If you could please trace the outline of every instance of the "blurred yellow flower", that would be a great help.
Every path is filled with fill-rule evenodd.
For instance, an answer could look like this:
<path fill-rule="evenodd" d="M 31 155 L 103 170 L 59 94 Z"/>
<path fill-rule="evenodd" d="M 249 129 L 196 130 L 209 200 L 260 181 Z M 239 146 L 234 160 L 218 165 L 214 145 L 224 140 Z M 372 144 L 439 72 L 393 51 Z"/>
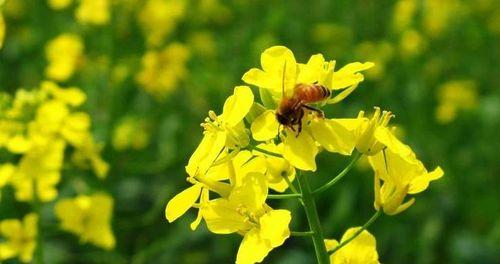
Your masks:
<path fill-rule="evenodd" d="M 109 23 L 111 14 L 110 5 L 111 5 L 110 0 L 80 0 L 80 4 L 75 11 L 76 20 L 82 24 L 104 25 Z"/>
<path fill-rule="evenodd" d="M 142 58 L 142 68 L 136 76 L 137 81 L 143 88 L 147 92 L 151 94 L 160 100 L 165 99 L 166 96 L 178 86 L 179 81 L 184 79 L 188 73 L 186 66 L 187 61 L 190 57 L 190 53 L 187 47 L 179 43 L 172 43 L 166 47 L 161 51 L 148 51 Z"/>
<path fill-rule="evenodd" d="M 118 123 L 113 132 L 112 143 L 114 149 L 121 151 L 128 149 L 132 149 L 139 150 L 145 148 L 148 144 L 150 139 L 150 135 L 148 131 L 148 125 L 145 121 L 138 118 L 130 117 L 126 117 Z"/>
<path fill-rule="evenodd" d="M 0 9 L 0 48 L 2 48 L 5 36 L 6 27 L 4 18 L 2 13 Z"/>
<path fill-rule="evenodd" d="M 142 29 L 146 37 L 147 44 L 154 47 L 161 45 L 169 34 L 173 31 L 178 22 L 185 14 L 186 4 L 186 0 L 147 0 L 137 16 Z"/>
<path fill-rule="evenodd" d="M 193 33 L 189 36 L 188 43 L 193 52 L 203 57 L 211 57 L 215 56 L 217 52 L 217 48 L 215 40 L 213 34 L 209 31 L 198 31 Z"/>
<path fill-rule="evenodd" d="M 423 53 L 427 47 L 426 39 L 416 30 L 408 29 L 403 32 L 400 38 L 400 44 L 399 42 L 400 52 L 402 57 L 412 57 L 417 56 Z"/>
<path fill-rule="evenodd" d="M 55 82 L 43 81 L 39 88 L 32 91 L 18 90 L 10 108 L 2 110 L 0 122 L 2 129 L 0 133 L 0 146 L 5 147 L 10 152 L 23 155 L 20 159 L 18 167 L 14 176 L 10 181 L 16 190 L 16 198 L 23 201 L 33 200 L 33 183 L 37 183 L 37 194 L 39 199 L 43 201 L 53 200 L 57 195 L 55 185 L 59 182 L 61 166 L 63 162 L 65 149 L 68 144 L 75 148 L 74 156 L 80 157 L 78 165 L 89 161 L 99 177 L 105 177 L 109 166 L 100 157 L 100 147 L 95 143 L 90 130 L 91 120 L 87 113 L 75 110 L 85 102 L 87 96 L 77 87 L 61 88 Z"/>
<path fill-rule="evenodd" d="M 73 0 L 48 0 L 49 7 L 50 7 L 55 10 L 60 10 L 66 8 L 72 4 Z"/>
<path fill-rule="evenodd" d="M 72 156 L 72 161 L 78 166 L 82 168 L 86 169 L 90 167 L 98 177 L 102 179 L 106 177 L 108 173 L 109 169 L 109 164 L 101 158 L 101 153 L 103 145 L 96 142 L 91 134 L 87 134 L 87 136 L 83 138 L 82 145 L 76 148 L 76 149 Z"/>
<path fill-rule="evenodd" d="M 458 111 L 463 110 L 465 111 L 473 109 L 477 106 L 478 102 L 477 87 L 476 83 L 472 80 L 454 80 L 445 83 L 439 86 L 437 95 L 439 104 L 436 110 L 436 118 L 439 123 L 448 123 L 456 119 Z"/>
<path fill-rule="evenodd" d="M 403 31 L 412 26 L 413 21 L 415 17 L 415 14 L 417 10 L 417 4 L 416 0 L 399 0 L 396 4 L 394 8 L 393 18 L 392 21 L 392 25 L 395 31 L 399 32 Z"/>
<path fill-rule="evenodd" d="M 392 42 L 385 41 L 375 42 L 368 41 L 360 43 L 356 48 L 355 52 L 358 58 L 364 58 L 368 59 L 373 62 L 376 66 L 366 72 L 366 77 L 370 79 L 374 79 L 378 80 L 385 76 L 386 69 L 386 65 L 393 59 L 394 55 L 394 48 Z"/>
<path fill-rule="evenodd" d="M 376 248 L 376 240 L 374 236 L 364 229 L 358 236 L 343 247 L 330 255 L 330 260 L 331 264 L 379 264 L 378 255 Z M 348 229 L 344 234 L 340 242 L 341 243 L 353 236 L 361 227 L 354 227 Z M 339 241 L 332 239 L 325 239 L 325 243 L 327 250 L 333 250 L 339 245 Z"/>
<path fill-rule="evenodd" d="M 24 154 L 18 164 L 14 173 L 11 178 L 10 183 L 14 188 L 16 199 L 20 201 L 32 201 L 36 198 L 42 202 L 48 202 L 54 200 L 57 196 L 58 192 L 56 186 L 59 182 L 61 177 L 61 170 L 64 158 L 65 143 L 62 139 L 46 138 L 51 143 L 43 142 L 38 142 L 32 145 L 30 149 Z"/>
<path fill-rule="evenodd" d="M 408 155 L 402 155 L 390 148 L 386 149 L 373 156 L 369 156 L 369 161 L 375 173 L 375 182 L 374 186 L 375 194 L 375 200 L 374 205 L 377 210 L 382 209 L 387 215 L 394 215 L 400 213 L 410 207 L 416 199 L 412 197 L 409 201 L 403 202 L 407 194 L 416 194 L 426 190 L 430 182 L 439 179 L 445 174 L 439 166 L 429 173 L 420 160 L 418 160 L 413 152 Z M 381 186 L 381 180 L 383 183 Z"/>
<path fill-rule="evenodd" d="M 91 243 L 99 247 L 109 250 L 115 248 L 115 238 L 112 231 L 111 224 L 113 209 L 113 198 L 107 194 L 103 193 L 97 193 L 92 195 L 80 195 L 72 199 L 62 199 L 56 203 L 54 210 L 57 218 L 61 221 L 61 228 L 64 230 L 79 236 L 81 243 Z"/>
<path fill-rule="evenodd" d="M 353 33 L 350 27 L 345 25 L 328 22 L 321 22 L 323 23 L 318 23 L 312 26 L 310 34 L 311 36 L 311 40 L 320 45 L 320 49 L 326 54 L 334 54 L 338 57 L 343 58 L 349 52 L 351 52 L 352 48 Z"/>
<path fill-rule="evenodd" d="M 197 16 L 189 18 L 196 21 L 200 21 L 202 23 L 206 23 L 213 22 L 219 24 L 219 25 L 228 23 L 232 17 L 232 10 L 226 6 L 225 1 L 215 0 L 200 0 L 196 2 L 197 6 L 195 8 Z"/>
<path fill-rule="evenodd" d="M 425 0 L 422 5 L 423 9 L 422 13 L 423 25 L 425 31 L 429 36 L 433 37 L 437 37 L 443 34 L 452 21 L 452 18 L 459 18 L 462 14 L 462 5 L 459 0 L 442 0 L 438 1 L 432 0 Z"/>
<path fill-rule="evenodd" d="M 72 76 L 81 60 L 83 55 L 84 45 L 82 39 L 77 35 L 69 33 L 65 33 L 48 42 L 45 48 L 45 53 L 48 63 L 45 73 L 48 78 L 53 80 L 62 82 L 68 80 Z"/>
<path fill-rule="evenodd" d="M 32 213 L 25 215 L 23 221 L 15 219 L 7 219 L 0 222 L 0 234 L 4 240 L 0 242 L 0 262 L 11 258 L 18 257 L 21 262 L 28 263 L 32 261 L 34 252 L 37 244 L 36 240 L 38 231 L 37 224 L 38 226 L 38 216 Z"/>
<path fill-rule="evenodd" d="M 0 201 L 1 199 L 1 190 L 5 185 L 9 183 L 11 178 L 13 175 L 16 169 L 16 168 L 13 164 L 9 163 L 3 163 L 5 164 L 0 164 Z"/>

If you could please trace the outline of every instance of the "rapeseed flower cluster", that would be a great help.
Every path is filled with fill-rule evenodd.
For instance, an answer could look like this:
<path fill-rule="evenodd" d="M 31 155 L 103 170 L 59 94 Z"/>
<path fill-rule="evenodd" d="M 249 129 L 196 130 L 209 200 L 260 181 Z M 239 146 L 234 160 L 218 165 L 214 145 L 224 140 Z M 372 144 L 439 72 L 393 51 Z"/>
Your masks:
<path fill-rule="evenodd" d="M 190 56 L 190 51 L 186 46 L 180 43 L 171 43 L 163 49 L 159 51 L 151 50 L 142 56 L 141 63 L 142 67 L 136 77 L 137 81 L 145 91 L 152 95 L 159 100 L 165 99 L 167 95 L 173 91 L 178 85 L 178 83 L 186 77 L 187 73 L 186 63 Z"/>
<path fill-rule="evenodd" d="M 48 64 L 45 71 L 47 78 L 55 81 L 62 82 L 66 81 L 71 78 L 81 63 L 83 59 L 84 45 L 82 40 L 77 34 L 65 33 L 58 36 L 54 39 L 48 42 L 45 49 L 46 58 L 48 62 Z"/>
<path fill-rule="evenodd" d="M 436 118 L 439 123 L 449 123 L 455 119 L 460 111 L 470 111 L 477 107 L 478 103 L 477 84 L 472 80 L 452 80 L 454 81 L 449 81 L 439 86 L 437 94 L 438 98 L 438 106 L 436 110 Z"/>
<path fill-rule="evenodd" d="M 312 192 L 307 182 L 308 175 L 302 175 L 301 172 L 318 170 L 315 157 L 323 151 L 353 156 L 355 162 L 362 155 L 366 155 L 374 172 L 374 204 L 376 217 L 383 212 L 389 215 L 401 213 L 414 203 L 414 197 L 407 201 L 406 197 L 423 191 L 429 186 L 429 182 L 440 178 L 444 173 L 439 167 L 429 173 L 412 149 L 397 138 L 389 124 L 394 115 L 377 107 L 370 118 L 362 110 L 355 118 L 329 118 L 311 105 L 299 104 L 295 110 L 305 107 L 305 112 L 296 123 L 289 125 L 282 123 L 278 114 L 280 103 L 294 97 L 297 89 L 301 85 L 318 85 L 331 91 L 314 105 L 320 107 L 340 102 L 352 93 L 365 78 L 362 72 L 375 66 L 370 62 L 354 62 L 338 68 L 336 62 L 327 60 L 320 54 L 314 55 L 305 63 L 297 62 L 291 50 L 282 46 L 275 46 L 263 51 L 261 58 L 261 68 L 252 68 L 243 75 L 242 81 L 258 88 L 261 101 L 257 100 L 249 86 L 236 86 L 231 96 L 226 99 L 221 115 L 210 110 L 203 126 L 203 138 L 186 165 L 187 181 L 192 185 L 171 199 L 166 208 L 166 217 L 169 222 L 174 221 L 192 208 L 198 209 L 198 215 L 190 226 L 194 231 L 203 220 L 211 232 L 218 234 L 239 233 L 243 238 L 236 257 L 236 263 L 257 263 L 262 261 L 271 250 L 282 245 L 293 233 L 290 229 L 291 214 L 289 210 L 272 208 L 266 200 L 277 197 L 298 197 L 306 211 L 319 263 L 327 263 L 329 257 L 332 263 L 378 263 L 375 238 L 365 230 L 367 226 L 349 229 L 340 242 L 324 239 L 317 215 L 312 195 L 330 187 L 330 182 Z M 300 191 L 294 186 L 298 183 Z"/>
<path fill-rule="evenodd" d="M 109 166 L 100 156 L 101 147 L 95 140 L 91 132 L 91 120 L 89 115 L 79 109 L 86 100 L 86 96 L 83 91 L 75 87 L 64 88 L 51 81 L 44 81 L 34 90 L 19 89 L 13 98 L 6 94 L 0 96 L 0 148 L 8 152 L 10 160 L 2 160 L 0 167 L 0 189 L 9 186 L 14 189 L 14 196 L 17 201 L 31 203 L 35 212 L 26 215 L 23 221 L 12 219 L 0 222 L 0 234 L 5 237 L 5 243 L 0 243 L 0 260 L 18 257 L 23 262 L 31 262 L 36 246 L 38 214 L 41 205 L 58 198 L 58 185 L 61 180 L 63 168 L 66 164 L 72 164 L 77 167 L 91 168 L 99 178 L 106 178 Z M 107 249 L 114 247 L 114 240 L 109 223 L 112 210 L 112 198 L 106 195 L 99 195 L 84 203 L 87 198 L 81 198 L 82 202 L 70 204 L 63 199 L 56 204 L 56 214 L 61 220 L 63 229 L 83 236 L 82 242 L 90 242 Z M 66 159 L 69 154 L 72 159 Z"/>

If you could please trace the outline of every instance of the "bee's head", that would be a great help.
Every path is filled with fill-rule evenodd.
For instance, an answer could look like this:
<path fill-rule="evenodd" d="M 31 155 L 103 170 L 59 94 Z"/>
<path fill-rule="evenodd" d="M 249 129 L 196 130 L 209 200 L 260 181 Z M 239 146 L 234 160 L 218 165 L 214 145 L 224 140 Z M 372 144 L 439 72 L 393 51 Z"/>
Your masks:
<path fill-rule="evenodd" d="M 276 114 L 276 118 L 279 124 L 280 123 L 282 125 L 286 126 L 291 124 L 292 120 L 289 118 L 290 117 L 281 113 L 277 112 Z"/>

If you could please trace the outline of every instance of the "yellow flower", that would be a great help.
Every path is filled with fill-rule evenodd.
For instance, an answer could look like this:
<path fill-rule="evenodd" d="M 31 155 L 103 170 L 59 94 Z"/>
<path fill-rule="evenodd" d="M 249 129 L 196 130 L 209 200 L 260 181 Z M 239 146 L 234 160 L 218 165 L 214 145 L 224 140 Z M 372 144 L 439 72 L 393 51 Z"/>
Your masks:
<path fill-rule="evenodd" d="M 356 53 L 357 57 L 362 58 L 367 58 L 374 62 L 377 67 L 372 68 L 366 74 L 367 78 L 376 79 L 380 79 L 384 76 L 386 69 L 386 65 L 394 56 L 394 48 L 392 44 L 388 41 L 384 41 L 376 42 L 367 41 L 359 44 L 356 48 Z"/>
<path fill-rule="evenodd" d="M 402 57 L 412 57 L 417 56 L 424 52 L 426 48 L 426 40 L 418 31 L 409 29 L 407 30 L 406 30 L 402 33 L 399 45 L 400 46 L 400 50 Z"/>
<path fill-rule="evenodd" d="M 83 24 L 104 25 L 109 23 L 110 17 L 110 4 L 109 0 L 80 0 L 80 4 L 76 10 L 75 9 L 75 14 L 77 21 Z"/>
<path fill-rule="evenodd" d="M 15 172 L 16 167 L 13 164 L 9 163 L 3 163 L 5 164 L 0 164 L 0 192 L 5 185 L 9 183 L 11 178 Z M 1 191 L 0 193 L 0 199 L 1 197 Z"/>
<path fill-rule="evenodd" d="M 244 237 L 237 254 L 236 263 L 241 264 L 261 262 L 268 254 L 273 249 L 283 244 L 286 239 L 290 236 L 289 225 L 291 218 L 290 212 L 286 210 L 274 210 L 265 204 L 268 189 L 267 182 L 264 175 L 260 173 L 249 173 L 243 180 L 242 185 L 233 189 L 227 199 L 222 198 L 214 199 L 204 204 L 201 209 L 202 215 L 205 220 L 210 231 L 217 234 L 227 234 L 237 232 L 243 235 Z"/>
<path fill-rule="evenodd" d="M 138 15 L 138 19 L 146 38 L 148 44 L 155 47 L 161 45 L 166 37 L 173 31 L 178 22 L 184 15 L 186 8 L 186 0 L 148 0 Z"/>
<path fill-rule="evenodd" d="M 414 0 L 399 0 L 396 4 L 394 8 L 394 12 L 392 21 L 392 25 L 394 29 L 398 32 L 400 32 L 410 27 L 414 19 L 415 14 L 417 10 L 417 2 Z"/>
<path fill-rule="evenodd" d="M 438 87 L 438 98 L 439 104 L 436 110 L 436 119 L 441 123 L 448 123 L 452 121 L 456 118 L 458 111 L 462 110 L 466 111 L 476 108 L 478 103 L 477 88 L 476 82 L 469 80 L 453 80 L 443 84 Z"/>
<path fill-rule="evenodd" d="M 247 146 L 249 142 L 248 134 L 244 124 L 243 120 L 249 111 L 254 101 L 254 97 L 250 88 L 246 86 L 238 86 L 234 88 L 234 93 L 225 101 L 222 114 L 218 116 L 212 111 L 209 112 L 209 116 L 202 125 L 204 129 L 204 137 L 190 159 L 186 168 L 187 173 L 192 177 L 198 173 L 204 175 L 225 148 L 229 150 L 238 150 Z"/>
<path fill-rule="evenodd" d="M 291 51 L 284 46 L 276 46 L 263 51 L 261 58 L 261 62 L 263 70 L 254 68 L 248 71 L 243 77 L 244 81 L 269 91 L 276 104 L 280 102 L 283 96 L 283 87 L 287 96 L 291 96 L 296 85 L 317 83 L 334 90 L 344 90 L 334 97 L 326 100 L 327 103 L 335 103 L 342 100 L 351 93 L 364 78 L 360 71 L 371 68 L 374 64 L 369 62 L 363 64 L 358 62 L 349 64 L 337 71 L 334 71 L 335 61 L 326 62 L 321 54 L 313 55 L 306 64 L 297 63 Z M 302 118 L 302 131 L 294 131 L 287 127 L 283 128 L 283 133 L 279 132 L 280 125 L 276 119 L 276 113 L 272 110 L 267 110 L 254 120 L 251 127 L 252 135 L 256 141 L 268 141 L 279 135 L 283 143 L 283 156 L 295 167 L 302 170 L 316 171 L 315 157 L 318 152 L 318 145 L 324 147 L 327 151 L 350 155 L 354 147 L 354 134 L 335 119 L 327 119 L 308 113 Z"/>
<path fill-rule="evenodd" d="M 0 261 L 6 260 L 11 258 L 18 257 L 22 262 L 27 263 L 32 261 L 34 252 L 36 247 L 36 239 L 38 230 L 37 226 L 38 222 L 38 216 L 33 213 L 25 215 L 25 216 L 22 222 L 16 219 L 8 219 L 0 222 L 0 234 L 5 240 L 0 243 Z"/>
<path fill-rule="evenodd" d="M 10 163 L 0 164 L 0 188 L 4 187 L 10 180 L 15 171 L 15 166 L 12 164 Z"/>
<path fill-rule="evenodd" d="M 267 155 L 258 151 L 254 151 L 253 154 L 257 156 L 261 156 L 265 157 L 265 167 L 267 168 L 266 172 L 269 188 L 274 190 L 278 192 L 284 192 L 290 187 L 285 179 L 286 176 L 291 183 L 295 178 L 296 173 L 295 169 L 286 159 L 273 156 Z M 258 145 L 259 148 L 275 153 L 279 154 L 283 154 L 283 144 L 276 145 L 273 143 L 262 144 Z"/>
<path fill-rule="evenodd" d="M 133 149 L 138 150 L 143 149 L 149 144 L 150 136 L 148 129 L 148 124 L 144 121 L 134 117 L 126 117 L 116 126 L 113 132 L 112 143 L 114 149 L 121 151 L 128 149 Z"/>
<path fill-rule="evenodd" d="M 432 37 L 437 37 L 443 34 L 443 33 L 447 28 L 450 24 L 451 19 L 455 16 L 460 16 L 462 12 L 462 4 L 457 0 L 442 0 L 440 1 L 426 0 L 422 2 L 423 12 L 423 17 L 422 15 L 424 30 L 425 28 L 426 33 Z"/>
<path fill-rule="evenodd" d="M 364 229 L 358 236 L 346 245 L 335 252 L 330 256 L 330 260 L 331 264 L 376 264 L 380 263 L 378 259 L 378 254 L 376 248 L 376 238 Z M 354 235 L 361 227 L 354 227 L 348 229 L 344 234 L 341 239 L 341 243 L 345 241 Z M 325 243 L 327 250 L 332 250 L 338 246 L 339 242 L 333 239 L 326 239 Z"/>
<path fill-rule="evenodd" d="M 356 139 L 356 149 L 360 152 L 367 155 L 372 155 L 378 153 L 386 146 L 380 142 L 376 136 L 376 133 L 379 128 L 386 128 L 390 121 L 394 116 L 391 112 L 385 111 L 381 112 L 379 107 L 375 107 L 375 112 L 370 120 L 364 117 L 364 111 L 360 111 L 358 115 L 357 119 L 344 119 L 344 125 L 351 128 L 354 128 Z"/>
<path fill-rule="evenodd" d="M 51 79 L 62 82 L 68 80 L 74 73 L 83 55 L 84 45 L 82 40 L 78 35 L 66 33 L 68 34 L 63 34 L 48 42 L 45 48 L 45 55 L 48 61 L 48 65 L 45 71 L 46 76 Z"/>
<path fill-rule="evenodd" d="M 203 57 L 207 58 L 211 58 L 215 56 L 217 52 L 217 47 L 215 39 L 213 35 L 210 31 L 200 31 L 192 33 L 189 37 L 188 42 L 193 52 L 198 54 Z"/>
<path fill-rule="evenodd" d="M 70 5 L 72 4 L 73 0 L 48 0 L 48 3 L 51 8 L 55 10 L 60 10 L 66 8 Z"/>
<path fill-rule="evenodd" d="M 331 119 L 321 118 L 314 114 L 309 114 L 303 118 L 302 132 L 298 133 L 284 127 L 284 132 L 279 134 L 283 143 L 283 155 L 286 160 L 296 168 L 303 170 L 315 171 L 316 167 L 315 158 L 319 151 L 318 145 L 322 146 L 325 150 L 345 155 L 350 155 L 356 143 L 355 139 L 354 132 L 344 125 L 344 122 L 340 119 Z M 258 141 L 267 141 L 275 138 L 278 132 L 279 124 L 275 116 L 275 111 L 271 110 L 267 110 L 256 118 L 251 126 L 253 138 Z"/>
<path fill-rule="evenodd" d="M 211 167 L 206 174 L 202 174 L 198 173 L 188 179 L 193 185 L 175 196 L 168 203 L 165 212 L 167 220 L 171 223 L 181 216 L 194 206 L 195 202 L 199 199 L 200 203 L 199 208 L 208 201 L 208 191 L 214 192 L 223 197 L 228 197 L 232 188 L 241 186 L 244 179 L 249 173 L 258 173 L 263 174 L 266 170 L 266 161 L 261 157 L 254 157 L 250 151 L 243 150 L 234 155 L 224 156 L 220 160 L 227 161 Z M 201 211 L 199 211 L 198 217 L 191 225 L 193 231 L 198 225 L 201 220 Z M 224 182 L 228 180 L 229 184 Z"/>
<path fill-rule="evenodd" d="M 5 25 L 5 21 L 2 13 L 0 9 L 0 48 L 2 48 L 5 36 L 6 27 Z"/>
<path fill-rule="evenodd" d="M 55 206 L 55 213 L 57 217 L 61 222 L 61 228 L 80 237 L 81 243 L 91 243 L 99 247 L 109 250 L 115 248 L 115 239 L 111 227 L 111 222 L 113 207 L 113 201 L 112 197 L 104 193 L 99 193 L 88 196 L 84 194 L 72 199 L 61 199 Z"/>
<path fill-rule="evenodd" d="M 438 167 L 429 173 L 420 160 L 418 160 L 413 152 L 401 156 L 401 152 L 397 152 L 390 148 L 386 149 L 373 156 L 369 156 L 369 162 L 375 173 L 375 182 L 374 186 L 375 192 L 375 200 L 374 205 L 377 210 L 383 209 L 386 214 L 393 215 L 400 213 L 405 210 L 413 204 L 415 200 L 413 197 L 409 201 L 403 202 L 407 194 L 416 194 L 426 190 L 431 181 L 441 178 L 445 173 Z M 383 183 L 381 186 L 381 180 Z"/>
<path fill-rule="evenodd" d="M 64 156 L 65 143 L 62 139 L 48 138 L 49 143 L 36 141 L 30 149 L 22 157 L 10 181 L 15 190 L 15 196 L 18 201 L 32 201 L 35 194 L 41 202 L 46 202 L 54 200 L 57 196 L 58 192 L 55 186 L 60 182 L 61 173 L 60 171 L 62 167 Z"/>
<path fill-rule="evenodd" d="M 261 63 L 262 69 L 253 68 L 246 72 L 242 78 L 244 82 L 266 89 L 271 93 L 276 102 L 279 102 L 283 96 L 282 91 L 283 86 L 285 90 L 285 96 L 292 96 L 294 87 L 298 84 L 308 84 L 317 83 L 326 87 L 334 91 L 341 90 L 345 90 L 327 101 L 329 103 L 335 103 L 340 101 L 353 91 L 356 87 L 364 78 L 360 72 L 368 69 L 374 66 L 372 62 L 361 63 L 357 62 L 351 63 L 335 72 L 335 61 L 325 61 L 323 55 L 319 54 L 311 56 L 307 64 L 297 63 L 291 50 L 283 46 L 274 46 L 265 50 L 261 56 Z"/>
<path fill-rule="evenodd" d="M 72 157 L 73 162 L 78 166 L 82 168 L 90 167 L 98 177 L 102 179 L 106 177 L 109 170 L 109 164 L 103 160 L 100 154 L 102 150 L 102 144 L 96 143 L 92 135 L 88 134 L 84 137 L 81 145 L 77 147 Z"/>
<path fill-rule="evenodd" d="M 142 67 L 141 71 L 136 76 L 137 81 L 143 88 L 147 92 L 151 94 L 160 100 L 165 99 L 165 97 L 177 87 L 179 82 L 185 78 L 188 73 L 186 66 L 186 64 L 190 56 L 190 52 L 183 44 L 177 43 L 172 43 L 161 51 L 149 51 L 143 56 L 141 61 Z"/>

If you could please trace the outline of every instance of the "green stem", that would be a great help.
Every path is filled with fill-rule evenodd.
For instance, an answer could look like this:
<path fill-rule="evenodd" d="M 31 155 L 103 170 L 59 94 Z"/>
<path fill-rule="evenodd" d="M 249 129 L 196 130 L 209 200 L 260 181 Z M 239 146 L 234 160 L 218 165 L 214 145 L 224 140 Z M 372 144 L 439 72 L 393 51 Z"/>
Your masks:
<path fill-rule="evenodd" d="M 301 198 L 302 196 L 302 195 L 298 193 L 295 193 L 291 194 L 268 194 L 267 198 L 270 199 L 284 199 L 297 198 Z"/>
<path fill-rule="evenodd" d="M 280 154 L 265 150 L 265 149 L 260 148 L 256 146 L 250 145 L 248 145 L 248 148 L 252 150 L 255 150 L 262 153 L 272 156 L 280 158 L 282 158 L 284 157 Z"/>
<path fill-rule="evenodd" d="M 343 241 L 334 248 L 333 249 L 328 251 L 328 254 L 332 254 L 339 250 L 341 248 L 346 245 L 353 240 L 371 225 L 382 213 L 382 211 L 378 210 L 380 211 L 376 211 L 368 221 L 350 237 L 347 239 Z"/>
<path fill-rule="evenodd" d="M 295 236 L 299 237 L 304 236 L 311 236 L 315 233 L 311 231 L 291 231 L 291 236 Z"/>
<path fill-rule="evenodd" d="M 44 262 L 44 258 L 43 237 L 43 229 L 42 225 L 41 208 L 41 203 L 38 197 L 37 190 L 37 184 L 35 180 L 33 183 L 33 208 L 38 217 L 37 226 L 37 238 L 36 236 L 37 244 L 34 259 L 36 264 L 43 264 Z"/>
<path fill-rule="evenodd" d="M 307 176 L 301 175 L 299 173 L 298 178 L 299 185 L 302 192 L 304 209 L 307 217 L 310 229 L 313 233 L 312 238 L 318 263 L 319 264 L 329 264 L 329 256 L 325 246 L 323 233 L 316 206 L 312 191 L 308 181 Z"/>
<path fill-rule="evenodd" d="M 315 195 L 319 194 L 323 192 L 335 184 L 340 180 L 352 169 L 356 162 L 360 159 L 362 155 L 358 152 L 355 152 L 351 161 L 340 173 L 327 183 L 324 185 L 315 190 L 313 193 Z"/>
<path fill-rule="evenodd" d="M 283 177 L 284 179 L 287 183 L 290 188 L 294 194 L 299 194 L 298 190 L 295 187 L 288 177 L 289 176 L 285 175 Z"/>

